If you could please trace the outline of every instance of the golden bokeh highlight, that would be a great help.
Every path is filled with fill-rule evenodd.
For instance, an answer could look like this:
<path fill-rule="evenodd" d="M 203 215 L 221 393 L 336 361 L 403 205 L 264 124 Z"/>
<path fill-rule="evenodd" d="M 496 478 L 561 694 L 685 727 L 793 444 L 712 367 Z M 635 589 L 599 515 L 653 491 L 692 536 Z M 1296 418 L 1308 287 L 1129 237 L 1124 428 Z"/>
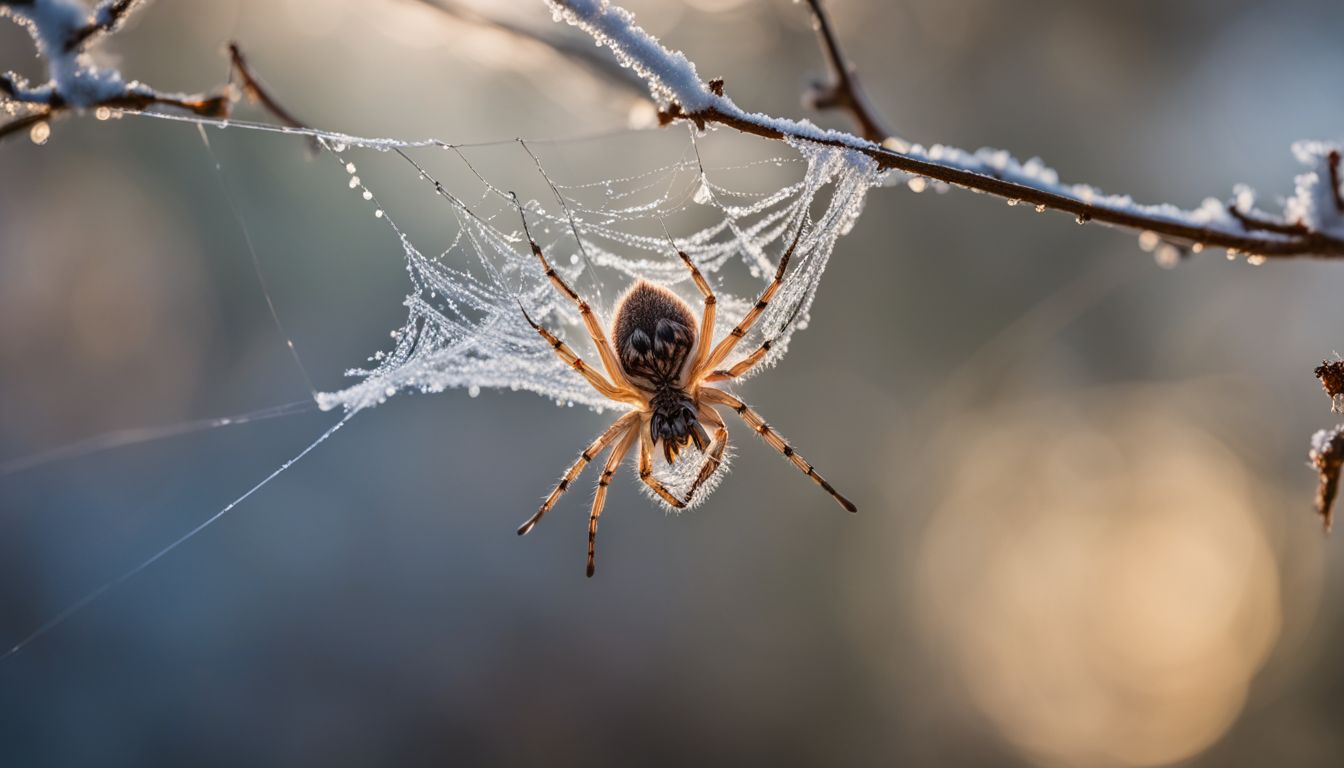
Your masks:
<path fill-rule="evenodd" d="M 1224 446 L 1174 411 L 1149 399 L 1107 398 L 1110 414 L 1083 413 L 1057 404 L 1030 406 L 996 420 L 954 425 L 953 467 L 921 543 L 917 583 L 919 619 L 979 711 L 1025 756 L 1042 765 L 1149 766 L 1169 764 L 1197 754 L 1221 738 L 1242 711 L 1251 681 L 1272 650 L 1282 627 L 1279 565 L 1262 520 L 1266 498 L 1243 463 Z"/>

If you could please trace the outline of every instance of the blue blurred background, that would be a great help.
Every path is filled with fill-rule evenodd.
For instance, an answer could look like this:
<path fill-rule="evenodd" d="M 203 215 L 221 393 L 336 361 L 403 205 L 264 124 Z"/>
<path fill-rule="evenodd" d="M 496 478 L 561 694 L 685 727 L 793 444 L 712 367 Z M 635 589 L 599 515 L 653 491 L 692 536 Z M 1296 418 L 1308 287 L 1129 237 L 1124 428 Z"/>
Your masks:
<path fill-rule="evenodd" d="M 1334 422 L 1310 369 L 1344 342 L 1336 264 L 1303 262 L 1251 267 L 1208 251 L 1168 272 L 1139 250 L 1134 236 L 960 192 L 922 195 L 875 189 L 856 229 L 840 242 L 807 328 L 780 366 L 742 389 L 862 510 L 847 517 L 744 431 L 732 476 L 700 510 L 664 516 L 621 474 L 603 517 L 597 578 L 582 577 L 587 496 L 572 492 L 529 538 L 513 535 L 579 448 L 611 418 L 510 391 L 401 397 L 365 414 L 199 537 L 0 664 L 0 764 L 17 766 L 542 764 L 1339 765 L 1344 759 L 1340 543 L 1321 536 L 1305 454 L 1310 432 Z M 1244 180 L 1272 199 L 1292 189 L 1292 140 L 1341 137 L 1344 6 L 1328 0 L 831 2 L 833 19 L 877 106 L 905 138 L 1042 155 L 1067 179 L 1190 207 Z M 20 138 L 0 145 L 0 462 L 15 462 L 108 430 L 150 428 L 307 400 L 310 391 L 269 314 L 240 230 L 195 125 L 129 117 L 59 121 L 44 147 Z M 152 3 L 99 54 L 158 89 L 197 91 L 224 79 L 223 41 L 237 38 L 283 101 L 312 124 L 356 134 L 469 141 L 576 136 L 626 126 L 639 109 L 628 93 L 538 46 L 407 0 Z M 282 464 L 337 419 L 311 412 L 55 461 L 0 477 L 0 646 L 8 647 L 81 596 L 156 552 Z M 278 312 L 318 388 L 333 390 L 404 320 L 401 251 L 328 161 L 311 162 L 296 138 L 211 129 L 209 138 L 258 251 Z M 842 116 L 806 114 L 798 94 L 823 69 L 804 6 L 778 0 L 630 0 L 641 22 L 751 108 L 847 128 Z M 548 171 L 573 182 L 648 171 L 656 134 L 545 145 Z M 451 232 L 411 173 L 387 191 L 399 216 L 446 241 Z M 0 68 L 41 74 L 25 32 L 0 23 Z M 547 29 L 550 12 L 539 2 L 482 4 L 489 13 Z M 508 146 L 474 156 L 521 176 L 531 162 Z"/>

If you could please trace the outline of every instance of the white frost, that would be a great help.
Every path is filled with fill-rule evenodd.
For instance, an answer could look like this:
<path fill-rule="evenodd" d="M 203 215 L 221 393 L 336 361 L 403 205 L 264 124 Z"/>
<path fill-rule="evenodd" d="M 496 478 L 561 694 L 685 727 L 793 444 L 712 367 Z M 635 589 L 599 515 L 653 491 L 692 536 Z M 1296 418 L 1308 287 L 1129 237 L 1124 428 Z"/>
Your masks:
<path fill-rule="evenodd" d="M 59 96 L 68 105 L 77 108 L 85 108 L 128 93 L 128 87 L 119 72 L 114 69 L 97 66 L 81 45 L 73 45 L 76 35 L 92 23 L 107 24 L 111 21 L 112 0 L 104 0 L 93 13 L 81 0 L 35 0 L 29 5 L 0 5 L 0 15 L 8 15 L 28 31 L 47 66 L 48 82 L 33 86 L 11 73 L 16 100 L 33 103 L 50 103 L 53 96 Z"/>

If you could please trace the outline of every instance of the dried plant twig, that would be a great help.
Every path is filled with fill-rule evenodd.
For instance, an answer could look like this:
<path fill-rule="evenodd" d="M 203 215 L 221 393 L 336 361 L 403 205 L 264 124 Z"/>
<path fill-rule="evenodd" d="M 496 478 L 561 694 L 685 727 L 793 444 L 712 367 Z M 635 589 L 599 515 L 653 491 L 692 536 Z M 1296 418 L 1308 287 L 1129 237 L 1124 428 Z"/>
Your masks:
<path fill-rule="evenodd" d="M 873 107 L 860 85 L 856 70 L 843 54 L 828 14 L 824 8 L 822 0 L 807 0 L 813 17 L 813 24 L 820 46 L 824 52 L 830 73 L 830 83 L 814 83 L 812 89 L 805 94 L 804 101 L 811 108 L 819 110 L 842 109 L 848 112 L 860 128 L 860 133 L 865 139 L 880 144 L 895 137 Z"/>

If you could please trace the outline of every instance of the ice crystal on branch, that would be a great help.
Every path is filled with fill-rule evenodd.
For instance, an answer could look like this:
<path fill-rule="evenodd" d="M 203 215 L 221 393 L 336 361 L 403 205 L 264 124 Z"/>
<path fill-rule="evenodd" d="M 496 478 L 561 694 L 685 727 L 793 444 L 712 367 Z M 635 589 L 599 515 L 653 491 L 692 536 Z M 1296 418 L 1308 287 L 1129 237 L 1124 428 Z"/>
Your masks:
<path fill-rule="evenodd" d="M 1319 482 L 1316 500 L 1316 509 L 1327 531 L 1331 529 L 1333 505 L 1338 494 L 1341 472 L 1344 468 L 1344 423 L 1331 430 L 1320 430 L 1313 436 L 1309 453 L 1310 464 L 1319 474 Z"/>

